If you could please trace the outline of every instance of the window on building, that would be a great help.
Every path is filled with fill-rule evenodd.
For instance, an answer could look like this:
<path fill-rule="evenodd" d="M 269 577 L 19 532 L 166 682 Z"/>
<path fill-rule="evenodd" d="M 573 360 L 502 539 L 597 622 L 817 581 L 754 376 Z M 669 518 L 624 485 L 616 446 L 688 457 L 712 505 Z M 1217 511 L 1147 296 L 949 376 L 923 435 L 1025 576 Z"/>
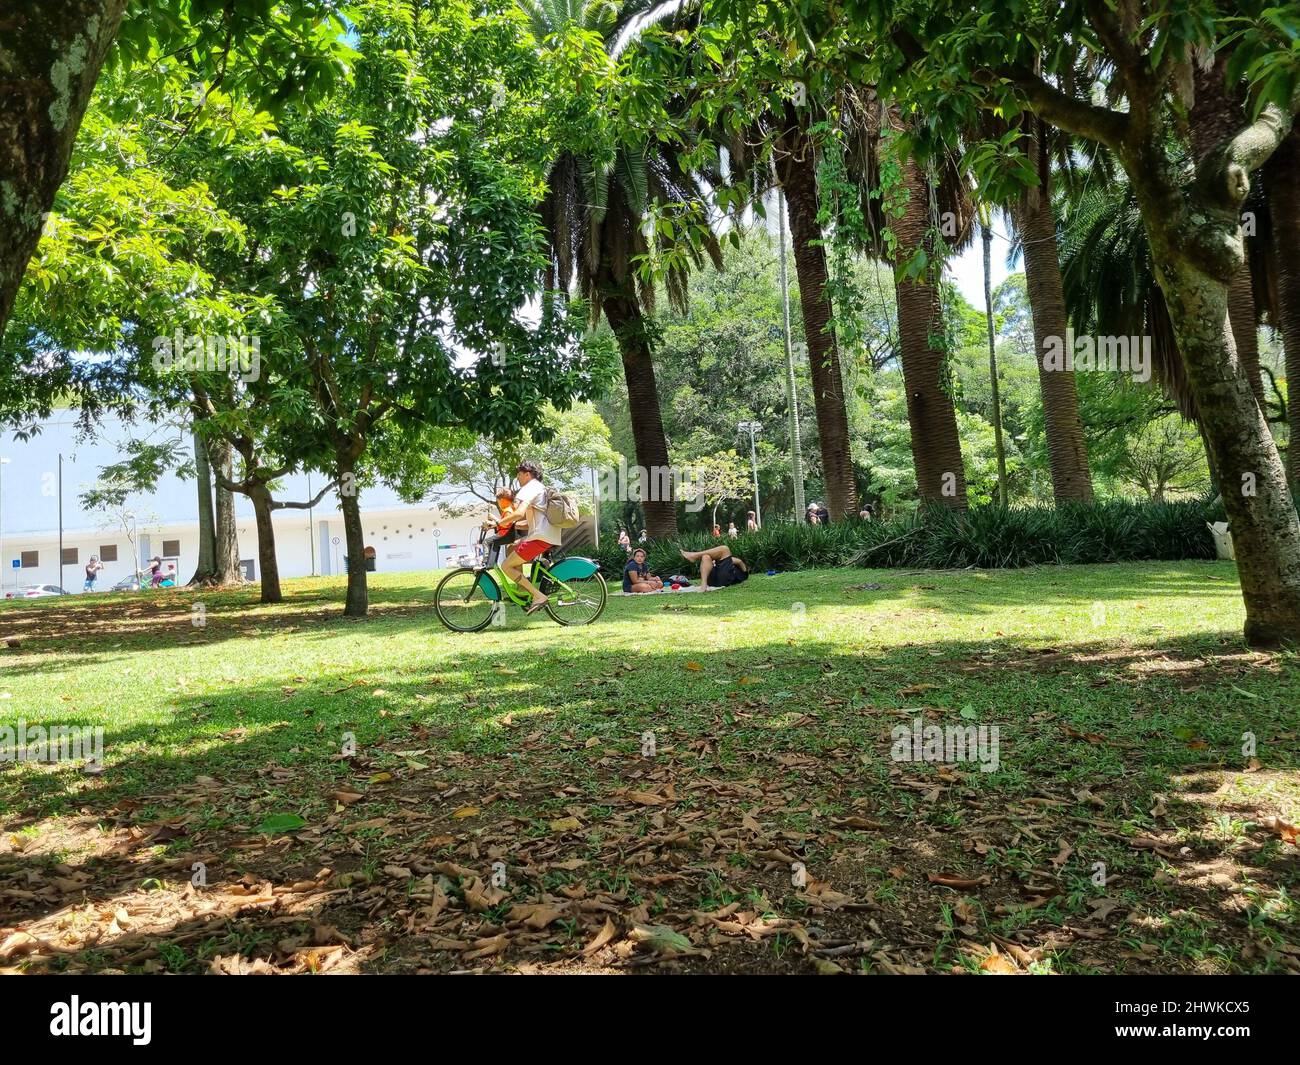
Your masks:
<path fill-rule="evenodd" d="M 99 560 L 102 562 L 116 562 L 118 559 L 118 549 L 116 544 L 108 544 L 99 546 Z"/>
<path fill-rule="evenodd" d="M 163 557 L 179 557 L 180 553 L 180 542 L 177 538 L 173 540 L 163 540 L 162 553 Z"/>
<path fill-rule="evenodd" d="M 21 551 L 21 568 L 35 568 L 39 566 L 39 551 Z"/>
<path fill-rule="evenodd" d="M 79 560 L 78 553 L 78 548 L 74 547 L 69 548 L 65 547 L 62 552 L 62 561 L 63 565 L 73 565 L 77 564 Z"/>

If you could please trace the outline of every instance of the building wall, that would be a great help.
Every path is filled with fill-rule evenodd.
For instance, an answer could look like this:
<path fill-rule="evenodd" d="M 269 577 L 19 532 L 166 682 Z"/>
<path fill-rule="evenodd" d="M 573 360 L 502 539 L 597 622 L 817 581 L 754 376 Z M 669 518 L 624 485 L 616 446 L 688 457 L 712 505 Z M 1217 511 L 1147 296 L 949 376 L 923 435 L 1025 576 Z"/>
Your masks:
<path fill-rule="evenodd" d="M 116 547 L 116 561 L 107 561 L 97 580 L 96 591 L 107 591 L 119 580 L 132 575 L 135 568 L 129 535 L 120 530 L 64 530 L 64 551 L 76 550 L 76 561 L 64 565 L 60 579 L 57 532 L 5 534 L 3 585 L 6 596 L 37 584 L 57 584 L 72 593 L 82 590 L 85 566 L 92 554 L 104 558 L 104 547 Z M 473 516 L 451 519 L 433 513 L 426 507 L 362 512 L 366 544 L 375 548 L 377 572 L 428 570 L 455 565 L 460 555 L 471 554 L 478 526 Z M 282 578 L 344 573 L 345 541 L 341 514 L 317 509 L 311 518 L 306 511 L 278 512 L 273 518 L 277 559 Z M 189 580 L 197 564 L 198 524 L 194 522 L 137 527 L 135 537 L 141 569 L 148 572 L 148 560 L 155 554 L 163 557 L 164 571 L 172 564 L 181 584 Z M 236 522 L 240 554 L 250 579 L 259 579 L 257 530 L 253 520 Z M 34 550 L 38 565 L 13 568 L 10 562 Z M 179 553 L 164 553 L 164 542 L 178 541 Z"/>
<path fill-rule="evenodd" d="M 117 547 L 117 559 L 106 563 L 95 588 L 102 592 L 134 572 L 136 555 L 147 572 L 149 558 L 156 554 L 173 566 L 181 584 L 190 579 L 198 561 L 197 484 L 167 473 L 150 490 L 127 501 L 134 519 L 136 553 L 118 516 L 82 509 L 78 497 L 98 480 L 103 466 L 122 460 L 122 444 L 129 438 L 180 438 L 174 429 L 106 423 L 90 440 L 79 435 L 74 412 L 61 412 L 40 426 L 40 432 L 21 441 L 11 433 L 0 433 L 0 457 L 10 461 L 0 466 L 0 585 L 8 595 L 36 584 L 57 584 L 72 592 L 81 591 L 86 562 L 109 546 Z M 466 517 L 450 518 L 430 504 L 405 504 L 390 488 L 362 488 L 361 507 L 366 544 L 375 549 L 377 571 L 429 570 L 454 564 L 459 556 L 471 553 L 479 521 L 489 513 L 485 504 Z M 330 492 L 313 510 L 279 510 L 273 515 L 279 569 L 283 578 L 344 573 L 344 531 L 336 497 Z M 251 579 L 259 578 L 256 523 L 248 499 L 235 496 L 239 551 Z M 322 485 L 319 473 L 288 476 L 277 487 L 277 499 L 305 501 Z M 62 469 L 63 548 L 76 550 L 76 561 L 59 568 L 60 456 Z M 36 566 L 11 566 L 25 552 L 36 552 Z M 164 553 L 164 541 L 179 541 L 175 553 Z"/>

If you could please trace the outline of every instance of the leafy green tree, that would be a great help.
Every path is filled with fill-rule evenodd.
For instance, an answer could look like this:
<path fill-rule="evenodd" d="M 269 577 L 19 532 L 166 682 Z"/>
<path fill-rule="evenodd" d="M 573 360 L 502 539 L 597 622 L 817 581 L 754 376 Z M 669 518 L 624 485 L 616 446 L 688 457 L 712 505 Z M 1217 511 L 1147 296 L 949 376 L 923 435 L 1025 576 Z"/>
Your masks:
<path fill-rule="evenodd" d="M 117 60 L 134 68 L 155 65 L 164 57 L 186 64 L 197 89 L 193 107 L 202 108 L 205 83 L 237 84 L 268 104 L 313 97 L 345 73 L 348 50 L 334 0 L 160 0 L 11 0 L 6 5 L 0 49 L 0 80 L 7 86 L 0 98 L 0 336 L 4 331 L 25 270 L 67 171 L 73 146 L 99 75 L 121 32 L 122 43 Z"/>
<path fill-rule="evenodd" d="M 610 445 L 610 431 L 592 404 L 584 401 L 563 412 L 548 405 L 535 432 L 501 440 L 461 433 L 451 446 L 434 451 L 433 461 L 446 468 L 440 484 L 431 492 L 441 509 L 452 515 L 464 514 L 494 503 L 496 488 L 513 485 L 519 461 L 530 460 L 540 464 L 546 485 L 590 499 L 592 487 L 592 473 L 612 466 L 621 457 Z"/>

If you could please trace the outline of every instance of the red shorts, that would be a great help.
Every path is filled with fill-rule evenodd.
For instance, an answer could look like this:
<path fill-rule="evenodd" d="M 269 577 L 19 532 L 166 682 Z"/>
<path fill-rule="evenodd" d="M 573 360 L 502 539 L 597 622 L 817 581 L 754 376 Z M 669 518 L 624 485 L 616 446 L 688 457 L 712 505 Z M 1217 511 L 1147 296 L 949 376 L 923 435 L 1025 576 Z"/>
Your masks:
<path fill-rule="evenodd" d="M 513 545 L 512 550 L 527 563 L 536 559 L 554 546 L 541 539 L 533 539 L 519 542 Z"/>

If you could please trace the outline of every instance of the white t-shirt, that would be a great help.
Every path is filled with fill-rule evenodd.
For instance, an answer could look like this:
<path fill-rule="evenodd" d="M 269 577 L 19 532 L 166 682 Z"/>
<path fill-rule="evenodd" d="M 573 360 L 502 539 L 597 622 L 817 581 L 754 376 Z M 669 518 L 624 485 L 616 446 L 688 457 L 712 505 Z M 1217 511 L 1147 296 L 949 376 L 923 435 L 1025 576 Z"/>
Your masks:
<path fill-rule="evenodd" d="M 546 488 L 538 479 L 533 479 L 517 491 L 515 500 L 516 506 L 523 505 L 527 511 L 528 531 L 527 540 L 542 540 L 553 545 L 560 545 L 562 541 L 561 532 L 553 528 L 546 517 L 545 508 Z"/>

